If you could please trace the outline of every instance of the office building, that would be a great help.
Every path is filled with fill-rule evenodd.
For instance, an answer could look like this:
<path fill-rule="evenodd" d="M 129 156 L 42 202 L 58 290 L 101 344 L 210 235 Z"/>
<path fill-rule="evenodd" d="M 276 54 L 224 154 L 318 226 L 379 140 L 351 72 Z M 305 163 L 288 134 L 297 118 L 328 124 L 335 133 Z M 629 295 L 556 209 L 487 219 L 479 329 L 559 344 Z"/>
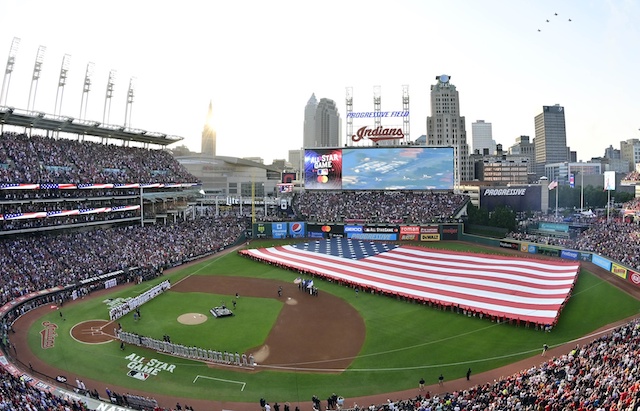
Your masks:
<path fill-rule="evenodd" d="M 337 147 L 341 146 L 341 121 L 335 101 L 323 97 L 318 103 L 313 93 L 305 108 L 304 132 L 303 141 L 304 148 Z"/>
<path fill-rule="evenodd" d="M 473 178 L 473 172 L 470 166 L 469 157 L 469 147 L 467 142 L 465 124 L 465 117 L 460 116 L 459 94 L 454 85 L 450 83 L 450 78 L 447 74 L 436 77 L 437 83 L 431 86 L 431 115 L 427 117 L 427 146 L 446 146 L 454 148 L 454 185 L 458 185 L 463 181 L 467 181 Z"/>
<path fill-rule="evenodd" d="M 341 146 L 341 121 L 335 101 L 325 98 L 321 98 L 316 109 L 315 122 L 315 142 L 314 147 L 337 147 Z"/>
<path fill-rule="evenodd" d="M 472 124 L 472 152 L 475 153 L 483 154 L 485 149 L 487 149 L 489 154 L 492 155 L 496 154 L 496 142 L 492 138 L 492 123 L 485 122 L 484 120 L 478 120 Z"/>
<path fill-rule="evenodd" d="M 528 159 L 527 164 L 529 174 L 535 174 L 535 147 L 534 143 L 530 141 L 530 137 L 528 136 L 522 135 L 518 137 L 517 136 L 515 144 L 508 148 L 508 153 L 511 155 L 515 155 L 529 158 Z"/>
<path fill-rule="evenodd" d="M 546 164 L 569 162 L 569 152 L 567 144 L 564 107 L 557 104 L 553 106 L 543 106 L 543 111 L 535 117 L 534 121 L 535 125 L 535 137 L 534 141 L 535 147 L 535 170 L 539 177 L 544 175 Z"/>
<path fill-rule="evenodd" d="M 303 137 L 303 147 L 314 147 L 316 135 L 315 134 L 315 119 L 318 102 L 314 93 L 310 98 L 305 107 L 304 114 Z"/>
<path fill-rule="evenodd" d="M 216 132 L 213 127 L 213 116 L 212 103 L 210 100 L 208 111 L 204 128 L 202 132 L 201 139 L 201 155 L 210 158 L 216 156 Z"/>
<path fill-rule="evenodd" d="M 628 139 L 628 140 L 620 142 L 620 153 L 621 159 L 628 161 L 630 165 L 629 171 L 636 170 L 636 164 L 640 163 L 640 139 Z"/>

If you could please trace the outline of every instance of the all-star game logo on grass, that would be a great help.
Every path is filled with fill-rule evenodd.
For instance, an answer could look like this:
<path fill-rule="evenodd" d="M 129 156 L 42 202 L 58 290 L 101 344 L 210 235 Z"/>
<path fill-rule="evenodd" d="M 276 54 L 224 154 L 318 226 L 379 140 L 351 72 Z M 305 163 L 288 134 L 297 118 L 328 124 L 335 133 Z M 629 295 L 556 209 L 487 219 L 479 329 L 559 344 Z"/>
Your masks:
<path fill-rule="evenodd" d="M 175 369 L 175 365 L 160 361 L 156 359 L 152 359 L 146 360 L 146 358 L 135 354 L 131 354 L 125 357 L 129 362 L 126 367 L 131 370 L 126 374 L 129 376 L 143 381 L 152 375 L 157 375 L 161 371 L 167 371 L 172 373 Z"/>

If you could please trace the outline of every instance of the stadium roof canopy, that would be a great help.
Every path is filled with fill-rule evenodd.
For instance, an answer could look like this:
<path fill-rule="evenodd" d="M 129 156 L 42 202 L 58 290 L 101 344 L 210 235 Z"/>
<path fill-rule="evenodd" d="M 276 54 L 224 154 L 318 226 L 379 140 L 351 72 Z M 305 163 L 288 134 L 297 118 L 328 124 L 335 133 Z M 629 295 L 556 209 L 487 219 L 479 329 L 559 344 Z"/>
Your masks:
<path fill-rule="evenodd" d="M 0 127 L 5 125 L 65 133 L 98 137 L 166 146 L 175 143 L 184 139 L 183 137 L 175 136 L 171 136 L 157 132 L 152 132 L 115 125 L 105 124 L 95 121 L 76 119 L 71 117 L 48 114 L 41 112 L 27 111 L 5 106 L 0 106 Z"/>

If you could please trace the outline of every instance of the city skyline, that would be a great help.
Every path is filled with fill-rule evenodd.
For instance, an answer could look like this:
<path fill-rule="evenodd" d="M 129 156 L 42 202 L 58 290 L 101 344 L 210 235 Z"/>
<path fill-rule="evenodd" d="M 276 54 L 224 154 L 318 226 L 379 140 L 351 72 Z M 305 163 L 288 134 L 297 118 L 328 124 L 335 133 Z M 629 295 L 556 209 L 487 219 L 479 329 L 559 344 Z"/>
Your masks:
<path fill-rule="evenodd" d="M 182 143 L 199 152 L 203 123 L 210 100 L 213 105 L 213 127 L 217 135 L 217 154 L 241 157 L 263 157 L 268 164 L 272 159 L 287 158 L 288 150 L 301 148 L 305 105 L 311 95 L 335 100 L 341 118 L 345 120 L 345 88 L 353 88 L 353 112 L 373 111 L 374 88 L 380 86 L 382 110 L 402 110 L 402 85 L 409 85 L 411 130 L 411 141 L 426 133 L 426 119 L 430 112 L 429 92 L 436 76 L 447 73 L 460 94 L 460 115 L 466 117 L 468 131 L 478 118 L 492 123 L 494 140 L 506 149 L 521 135 L 535 136 L 534 119 L 544 106 L 559 104 L 566 108 L 567 145 L 584 161 L 603 155 L 610 144 L 619 149 L 620 141 L 640 137 L 637 113 L 640 108 L 640 80 L 636 74 L 640 59 L 633 51 L 640 38 L 635 22 L 640 18 L 640 5 L 631 1 L 552 2 L 494 1 L 415 2 L 406 0 L 395 3 L 330 1 L 319 11 L 297 2 L 281 1 L 267 4 L 251 1 L 239 4 L 195 1 L 169 7 L 170 2 L 126 2 L 119 0 L 86 7 L 81 2 L 65 0 L 58 2 L 6 0 L 2 15 L 15 17 L 0 24 L 0 64 L 5 64 L 13 37 L 21 38 L 6 104 L 26 110 L 36 52 L 41 45 L 47 47 L 34 109 L 53 114 L 62 56 L 69 53 L 71 61 L 61 114 L 77 117 L 80 111 L 82 82 L 88 62 L 96 64 L 86 118 L 99 121 L 103 118 L 105 88 L 110 69 L 117 72 L 110 122 L 124 125 L 127 84 L 135 76 L 136 92 L 131 115 L 131 127 L 185 137 Z"/>

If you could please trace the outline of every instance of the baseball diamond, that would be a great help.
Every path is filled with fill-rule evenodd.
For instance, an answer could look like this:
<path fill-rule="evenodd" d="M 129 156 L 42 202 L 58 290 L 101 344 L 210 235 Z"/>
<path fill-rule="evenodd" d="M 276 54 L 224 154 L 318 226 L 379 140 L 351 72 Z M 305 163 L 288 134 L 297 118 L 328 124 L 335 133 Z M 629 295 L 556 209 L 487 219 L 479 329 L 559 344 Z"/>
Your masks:
<path fill-rule="evenodd" d="M 337 392 L 358 404 L 381 403 L 390 397 L 409 398 L 417 394 L 412 375 L 429 375 L 426 386 L 432 393 L 469 387 L 464 376 L 469 364 L 473 364 L 473 383 L 488 381 L 539 362 L 538 340 L 553 338 L 556 334 L 505 324 L 498 324 L 457 313 L 385 296 L 365 293 L 354 294 L 352 289 L 336 283 L 316 280 L 320 292 L 317 297 L 301 292 L 294 280 L 299 274 L 254 262 L 232 254 L 216 261 L 216 267 L 227 260 L 236 272 L 218 275 L 211 262 L 204 261 L 166 272 L 164 276 L 172 279 L 171 290 L 141 308 L 141 318 L 135 322 L 130 314 L 121 319 L 123 329 L 129 331 L 152 320 L 156 313 L 164 323 L 170 321 L 196 335 L 198 328 L 209 325 L 228 326 L 239 333 L 243 332 L 244 310 L 257 303 L 250 315 L 259 315 L 261 305 L 273 300 L 279 303 L 276 318 L 261 343 L 246 348 L 245 353 L 254 355 L 257 367 L 253 368 L 168 356 L 152 350 L 126 345 L 122 351 L 114 335 L 119 322 L 108 322 L 103 299 L 108 296 L 133 296 L 132 286 L 124 285 L 96 292 L 87 299 L 66 303 L 63 308 L 66 322 L 58 322 L 57 310 L 44 306 L 25 314 L 14 325 L 18 362 L 31 365 L 38 374 L 51 376 L 64 375 L 72 381 L 79 375 L 86 385 L 102 393 L 106 387 L 114 391 L 150 396 L 169 407 L 178 401 L 200 410 L 212 407 L 240 411 L 255 409 L 257 399 L 263 397 L 300 404 L 301 409 L 310 409 L 311 394 Z M 583 294 L 580 281 L 589 281 L 588 288 L 612 283 L 626 292 L 616 296 L 622 304 L 630 304 L 632 314 L 640 309 L 638 289 L 587 262 L 586 268 L 597 276 L 592 278 L 583 272 L 575 290 Z M 448 336 L 445 329 L 455 327 L 462 320 L 465 332 L 477 334 L 490 345 L 507 335 L 523 346 L 517 350 L 505 343 L 503 349 L 515 353 L 505 359 L 487 360 L 486 352 L 469 354 L 459 350 L 474 352 L 471 342 L 477 337 L 465 337 L 460 330 Z M 228 305 L 235 299 L 234 317 L 217 319 L 193 306 L 202 292 L 210 292 L 216 296 L 208 307 L 225 297 Z M 386 351 L 413 350 L 409 341 L 426 343 L 419 357 L 408 360 L 400 356 L 387 363 L 386 355 L 366 344 L 387 345 Z M 48 317 L 59 326 L 52 348 L 43 351 L 35 335 Z M 61 344 L 67 344 L 63 336 L 66 325 L 75 344 L 55 366 L 47 360 Z M 183 298 L 185 307 L 168 309 L 171 318 L 162 316 L 155 302 Z M 581 337 L 577 335 L 569 340 L 555 341 L 549 351 L 552 355 L 563 353 Z M 462 365 L 446 364 L 437 360 L 453 349 L 459 351 L 455 358 L 463 361 Z M 91 304 L 105 313 L 105 319 L 80 319 L 92 310 Z M 414 327 L 412 317 L 425 320 L 423 331 L 403 328 L 403 322 Z M 286 395 L 270 388 L 279 378 L 286 387 Z M 447 370 L 444 387 L 438 387 L 437 376 L 443 368 Z M 571 303 L 561 318 L 574 318 Z M 80 357 L 86 354 L 92 359 L 81 365 Z M 478 341 L 478 351 L 485 351 L 485 341 Z M 220 351 L 236 352 L 232 347 L 220 346 Z M 350 381 L 361 381 L 361 386 L 349 387 Z M 177 340 L 177 334 L 170 336 L 173 342 L 187 343 Z M 181 386 L 182 391 L 170 391 L 171 387 Z M 558 325 L 558 334 L 563 326 L 562 319 Z M 282 298 L 276 292 L 282 286 Z M 95 368 L 98 362 L 105 371 Z M 626 300 L 631 293 L 636 299 Z M 478 247 L 465 245 L 470 250 Z"/>

